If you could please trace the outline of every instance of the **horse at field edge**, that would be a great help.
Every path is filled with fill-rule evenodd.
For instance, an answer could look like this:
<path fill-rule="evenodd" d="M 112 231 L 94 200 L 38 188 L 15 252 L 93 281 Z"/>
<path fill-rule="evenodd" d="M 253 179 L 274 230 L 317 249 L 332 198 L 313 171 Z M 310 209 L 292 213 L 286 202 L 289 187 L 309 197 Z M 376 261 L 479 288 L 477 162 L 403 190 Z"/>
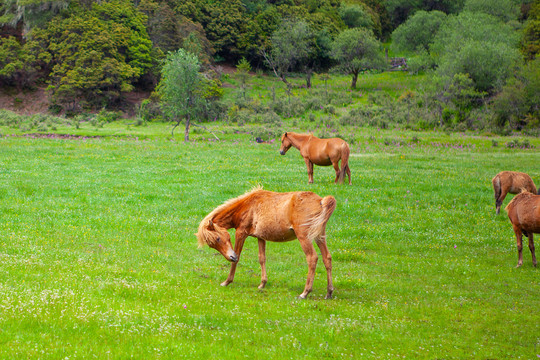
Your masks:
<path fill-rule="evenodd" d="M 507 193 L 516 194 L 520 193 L 522 188 L 524 188 L 528 191 L 534 194 L 537 194 L 537 189 L 533 181 L 529 175 L 523 172 L 503 171 L 497 174 L 492 180 L 494 192 L 496 211 L 497 216 L 500 212 L 500 208 Z M 538 193 L 540 196 L 540 188 Z"/>
<path fill-rule="evenodd" d="M 311 134 L 300 134 L 292 132 L 286 132 L 281 137 L 281 146 L 279 151 L 281 155 L 285 155 L 288 150 L 292 146 L 299 150 L 301 155 L 304 159 L 306 164 L 308 175 L 308 184 L 313 183 L 313 165 L 324 166 L 328 166 L 333 165 L 336 173 L 335 183 L 342 183 L 346 173 L 348 176 L 350 186 L 351 184 L 351 172 L 348 163 L 350 152 L 349 144 L 340 138 L 322 139 L 318 138 Z M 341 170 L 338 164 L 341 159 Z"/>
<path fill-rule="evenodd" d="M 226 286 L 233 282 L 237 264 L 240 258 L 245 239 L 249 236 L 257 238 L 259 247 L 259 261 L 261 268 L 261 282 L 258 289 L 263 289 L 267 283 L 266 262 L 266 241 L 279 242 L 286 242 L 298 239 L 305 254 L 308 266 L 308 273 L 305 287 L 299 298 L 305 298 L 312 290 L 318 257 L 313 245 L 313 241 L 319 246 L 327 274 L 327 290 L 326 299 L 331 299 L 333 291 L 331 257 L 326 242 L 326 225 L 336 206 L 336 199 L 330 195 L 323 198 L 312 192 L 294 192 L 280 193 L 268 191 L 258 187 L 238 197 L 227 201 L 212 211 L 201 221 L 196 236 L 200 247 L 207 245 L 217 250 L 228 260 L 232 263 L 228 277 L 221 285 Z M 235 243 L 233 251 L 230 236 L 227 229 L 235 228 Z"/>
<path fill-rule="evenodd" d="M 522 192 L 514 197 L 506 207 L 505 209 L 512 224 L 516 239 L 518 251 L 518 263 L 516 267 L 520 267 L 523 263 L 522 250 L 522 234 L 529 238 L 529 246 L 532 256 L 532 262 L 535 267 L 537 266 L 533 236 L 533 233 L 540 233 L 540 195 L 536 195 L 527 191 L 526 189 L 522 189 Z"/>

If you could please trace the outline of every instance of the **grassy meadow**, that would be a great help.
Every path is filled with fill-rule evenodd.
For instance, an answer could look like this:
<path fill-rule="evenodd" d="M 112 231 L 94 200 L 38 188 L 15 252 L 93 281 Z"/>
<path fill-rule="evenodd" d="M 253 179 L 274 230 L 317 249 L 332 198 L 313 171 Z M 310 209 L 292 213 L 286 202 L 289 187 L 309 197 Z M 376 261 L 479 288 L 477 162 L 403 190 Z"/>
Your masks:
<path fill-rule="evenodd" d="M 24 136 L 0 127 L 0 246 L 0 359 L 136 358 L 299 358 L 530 359 L 540 357 L 540 273 L 532 265 L 529 250 L 524 246 L 524 265 L 518 269 L 515 239 L 505 212 L 496 217 L 490 179 L 501 169 L 528 172 L 539 185 L 540 139 L 529 139 L 534 149 L 506 148 L 505 139 L 474 135 L 350 128 L 356 138 L 350 161 L 354 185 L 334 185 L 332 168 L 315 167 L 315 184 L 308 185 L 304 162 L 295 148 L 280 157 L 278 140 L 259 144 L 247 133 L 222 125 L 209 126 L 220 138 L 219 142 L 202 129 L 194 130 L 190 144 L 168 138 L 170 127 L 159 123 L 134 129 L 119 121 L 94 131 L 104 137 L 65 138 Z M 322 196 L 330 194 L 337 198 L 337 207 L 327 226 L 328 245 L 333 257 L 334 299 L 325 301 L 326 286 L 324 266 L 319 258 L 313 293 L 305 301 L 296 298 L 303 290 L 307 272 L 305 258 L 298 242 L 267 245 L 268 285 L 259 292 L 260 271 L 255 239 L 247 238 L 234 282 L 226 288 L 218 286 L 228 275 L 229 263 L 210 247 L 199 249 L 194 234 L 201 219 L 225 200 L 240 195 L 259 184 L 269 191 L 311 190 Z"/>

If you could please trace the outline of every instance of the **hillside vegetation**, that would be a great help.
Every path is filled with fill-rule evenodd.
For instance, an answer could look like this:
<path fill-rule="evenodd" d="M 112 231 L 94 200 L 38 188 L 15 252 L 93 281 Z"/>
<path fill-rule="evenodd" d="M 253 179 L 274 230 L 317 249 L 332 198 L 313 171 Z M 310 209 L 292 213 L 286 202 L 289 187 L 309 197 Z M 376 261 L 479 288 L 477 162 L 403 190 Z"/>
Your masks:
<path fill-rule="evenodd" d="M 102 110 L 143 113 L 151 109 L 144 120 L 185 123 L 187 119 L 195 121 L 233 121 L 235 114 L 258 106 L 249 93 L 253 72 L 273 76 L 284 84 L 282 89 L 270 84 L 264 86 L 276 90 L 275 98 L 288 98 L 286 106 L 295 107 L 294 116 L 309 116 L 309 101 L 298 88 L 303 82 L 308 90 L 317 76 L 327 85 L 345 76 L 349 76 L 349 86 L 334 87 L 333 98 L 321 98 L 323 107 L 349 103 L 361 114 L 370 114 L 373 123 L 394 123 L 396 107 L 407 114 L 407 123 L 422 128 L 430 128 L 434 124 L 451 130 L 482 129 L 503 133 L 521 130 L 536 136 L 540 127 L 539 110 L 540 65 L 538 61 L 540 8 L 538 1 L 499 0 L 486 2 L 481 0 L 439 1 L 366 0 L 282 1 L 240 0 L 217 2 L 210 0 L 174 1 L 152 0 L 133 1 L 125 0 L 100 1 L 84 0 L 26 1 L 22 4 L 13 0 L 6 0 L 0 6 L 0 85 L 4 92 L 16 94 L 47 86 L 49 97 L 48 113 L 72 117 Z M 412 86 L 387 98 L 379 93 L 371 95 L 371 101 L 358 101 L 360 78 L 379 74 L 388 68 L 385 52 L 391 56 L 405 57 L 407 74 L 421 74 Z M 167 92 L 166 80 L 172 76 L 165 64 L 174 61 L 180 50 L 195 55 L 200 81 L 195 81 L 189 105 L 164 97 Z M 136 109 L 129 109 L 128 95 L 134 91 L 154 94 Z M 235 84 L 223 70 L 225 64 L 236 66 Z M 291 109 L 274 111 L 282 119 L 291 116 Z M 381 87 L 394 76 L 375 78 Z M 193 108 L 172 110 L 168 104 Z M 230 85 L 236 89 L 236 96 L 231 95 Z M 303 103 L 303 110 L 293 103 Z"/>

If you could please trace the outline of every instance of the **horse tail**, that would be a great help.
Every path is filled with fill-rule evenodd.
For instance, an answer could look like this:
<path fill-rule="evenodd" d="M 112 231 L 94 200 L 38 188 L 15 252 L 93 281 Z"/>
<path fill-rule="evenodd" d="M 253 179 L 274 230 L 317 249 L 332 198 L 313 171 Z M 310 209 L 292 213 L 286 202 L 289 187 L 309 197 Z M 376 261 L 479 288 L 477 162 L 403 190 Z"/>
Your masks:
<path fill-rule="evenodd" d="M 326 224 L 335 209 L 337 204 L 336 199 L 330 195 L 325 197 L 321 201 L 321 211 L 308 221 L 305 225 L 310 227 L 308 234 L 308 240 L 318 242 L 325 240 L 325 232 Z"/>
<path fill-rule="evenodd" d="M 350 149 L 347 143 L 343 141 L 341 152 L 341 168 L 339 173 L 338 180 L 339 183 L 343 183 L 348 166 L 348 162 L 350 153 Z"/>
<path fill-rule="evenodd" d="M 499 198 L 501 194 L 501 183 L 500 176 L 497 174 L 492 180 L 492 185 L 493 183 L 495 201 L 497 201 Z"/>

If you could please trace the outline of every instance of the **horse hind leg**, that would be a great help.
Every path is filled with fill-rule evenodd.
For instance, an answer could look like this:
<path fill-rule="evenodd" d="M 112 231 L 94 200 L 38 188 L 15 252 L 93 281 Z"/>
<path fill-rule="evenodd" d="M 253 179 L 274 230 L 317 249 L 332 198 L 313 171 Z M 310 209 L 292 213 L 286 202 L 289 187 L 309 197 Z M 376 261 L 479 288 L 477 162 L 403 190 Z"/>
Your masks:
<path fill-rule="evenodd" d="M 308 265 L 308 274 L 304 290 L 299 296 L 299 298 L 304 299 L 308 296 L 308 294 L 312 291 L 318 257 L 316 252 L 311 241 L 308 240 L 307 236 L 298 236 L 298 239 L 304 252 L 306 256 L 306 260 Z"/>
<path fill-rule="evenodd" d="M 497 216 L 500 212 L 500 208 L 502 204 L 502 199 L 504 199 L 504 195 L 500 200 L 501 194 L 501 187 L 500 180 L 499 176 L 496 176 L 492 181 L 492 186 L 493 184 L 496 212 Z"/>
<path fill-rule="evenodd" d="M 267 282 L 267 276 L 265 262 L 266 264 L 266 257 L 265 253 L 266 247 L 266 241 L 264 240 L 258 239 L 259 251 L 259 261 L 261 268 L 261 282 L 258 288 L 262 290 L 265 286 Z"/>
<path fill-rule="evenodd" d="M 518 253 L 518 262 L 516 267 L 518 267 L 522 266 L 523 262 L 522 249 L 522 234 L 521 230 L 518 226 L 514 225 L 513 227 L 516 237 L 516 241 Z"/>
<path fill-rule="evenodd" d="M 327 294 L 325 299 L 331 299 L 334 290 L 333 286 L 332 277 L 332 259 L 325 240 L 321 240 L 316 242 L 321 252 L 322 259 L 325 266 L 327 274 Z"/>
<path fill-rule="evenodd" d="M 537 262 L 535 254 L 535 250 L 533 237 L 533 233 L 531 232 L 528 233 L 529 243 L 529 248 L 531 252 L 533 266 L 537 267 Z"/>

